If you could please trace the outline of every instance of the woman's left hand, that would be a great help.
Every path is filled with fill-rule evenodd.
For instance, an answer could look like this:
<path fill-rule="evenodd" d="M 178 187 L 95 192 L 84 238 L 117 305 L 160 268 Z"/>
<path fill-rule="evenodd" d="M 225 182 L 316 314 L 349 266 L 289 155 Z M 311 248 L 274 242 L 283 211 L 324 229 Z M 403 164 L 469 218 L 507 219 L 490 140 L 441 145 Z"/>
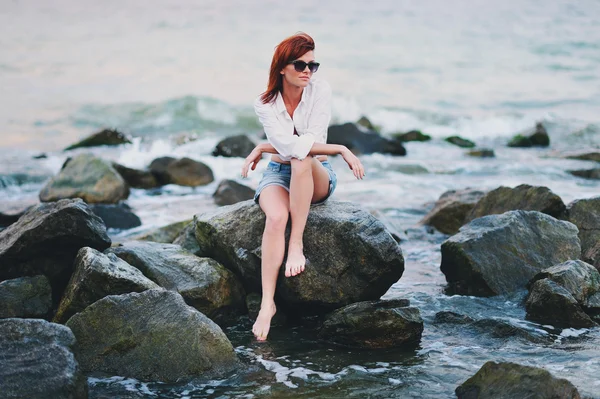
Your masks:
<path fill-rule="evenodd" d="M 241 173 L 242 177 L 246 178 L 248 176 L 249 168 L 254 171 L 258 163 L 262 157 L 262 150 L 257 145 L 248 156 L 245 160 Z"/>

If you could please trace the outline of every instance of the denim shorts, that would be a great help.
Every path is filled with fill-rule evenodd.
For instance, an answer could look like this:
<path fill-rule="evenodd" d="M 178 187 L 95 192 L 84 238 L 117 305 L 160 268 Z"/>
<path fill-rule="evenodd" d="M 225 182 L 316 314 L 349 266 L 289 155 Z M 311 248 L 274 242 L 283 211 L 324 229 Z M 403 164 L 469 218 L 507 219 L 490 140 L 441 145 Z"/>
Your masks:
<path fill-rule="evenodd" d="M 285 164 L 273 161 L 270 161 L 265 170 L 254 195 L 254 201 L 258 203 L 260 194 L 263 189 L 269 186 L 274 185 L 281 186 L 289 192 L 292 169 L 291 164 Z M 329 176 L 329 190 L 327 196 L 316 204 L 325 202 L 333 193 L 337 185 L 337 179 L 336 175 L 328 161 L 324 161 L 320 163 L 327 169 Z"/>

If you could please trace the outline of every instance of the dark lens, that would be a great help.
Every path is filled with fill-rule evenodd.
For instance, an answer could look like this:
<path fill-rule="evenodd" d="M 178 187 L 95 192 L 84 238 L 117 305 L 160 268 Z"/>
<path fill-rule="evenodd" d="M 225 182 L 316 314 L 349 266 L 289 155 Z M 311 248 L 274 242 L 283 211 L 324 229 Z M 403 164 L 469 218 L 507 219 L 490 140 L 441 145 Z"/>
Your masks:
<path fill-rule="evenodd" d="M 307 65 L 307 63 L 303 61 L 297 60 L 293 62 L 295 69 L 298 72 L 303 72 Z"/>
<path fill-rule="evenodd" d="M 313 73 L 317 72 L 318 68 L 319 68 L 320 64 L 316 62 L 309 62 L 308 64 L 309 70 Z"/>

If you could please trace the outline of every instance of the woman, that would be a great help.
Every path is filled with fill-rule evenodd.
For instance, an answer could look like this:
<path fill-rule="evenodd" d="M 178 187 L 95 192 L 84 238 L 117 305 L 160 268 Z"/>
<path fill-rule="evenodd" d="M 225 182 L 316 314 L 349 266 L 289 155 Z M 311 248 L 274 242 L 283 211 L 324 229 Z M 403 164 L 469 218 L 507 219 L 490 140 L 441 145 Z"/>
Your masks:
<path fill-rule="evenodd" d="M 286 278 L 295 276 L 304 271 L 306 262 L 303 252 L 303 236 L 310 205 L 322 202 L 331 196 L 337 182 L 336 176 L 327 160 L 328 155 L 341 154 L 358 180 L 365 176 L 363 165 L 344 145 L 326 144 L 327 131 L 331 115 L 331 88 L 326 82 L 312 79 L 319 66 L 314 57 L 314 40 L 306 33 L 299 33 L 284 40 L 277 46 L 272 60 L 267 90 L 255 100 L 254 107 L 268 139 L 268 144 L 258 144 L 246 159 L 242 171 L 242 176 L 246 178 L 250 167 L 254 171 L 264 152 L 273 155 L 255 193 L 255 200 L 267 216 L 262 241 L 262 260 L 261 267 L 262 297 L 261 308 L 252 330 L 258 340 L 265 340 L 269 332 L 271 319 L 276 312 L 274 298 L 277 276 L 285 254 L 285 229 L 291 214 L 291 229 L 285 273 Z"/>

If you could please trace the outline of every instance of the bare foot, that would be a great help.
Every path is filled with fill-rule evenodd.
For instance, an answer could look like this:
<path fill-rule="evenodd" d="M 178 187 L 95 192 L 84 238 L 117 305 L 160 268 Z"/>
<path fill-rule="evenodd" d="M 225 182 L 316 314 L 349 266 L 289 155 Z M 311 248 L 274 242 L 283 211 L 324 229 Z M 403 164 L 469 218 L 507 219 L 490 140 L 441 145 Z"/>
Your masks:
<path fill-rule="evenodd" d="M 274 303 L 273 304 L 264 306 L 262 305 L 256 320 L 253 326 L 252 330 L 255 336 L 258 341 L 265 341 L 269 332 L 270 328 L 271 318 L 275 315 L 276 311 L 276 307 Z"/>
<path fill-rule="evenodd" d="M 285 272 L 285 276 L 288 277 L 296 276 L 305 270 L 306 260 L 303 253 L 303 246 L 302 242 L 296 242 L 290 241 L 289 246 Z"/>

